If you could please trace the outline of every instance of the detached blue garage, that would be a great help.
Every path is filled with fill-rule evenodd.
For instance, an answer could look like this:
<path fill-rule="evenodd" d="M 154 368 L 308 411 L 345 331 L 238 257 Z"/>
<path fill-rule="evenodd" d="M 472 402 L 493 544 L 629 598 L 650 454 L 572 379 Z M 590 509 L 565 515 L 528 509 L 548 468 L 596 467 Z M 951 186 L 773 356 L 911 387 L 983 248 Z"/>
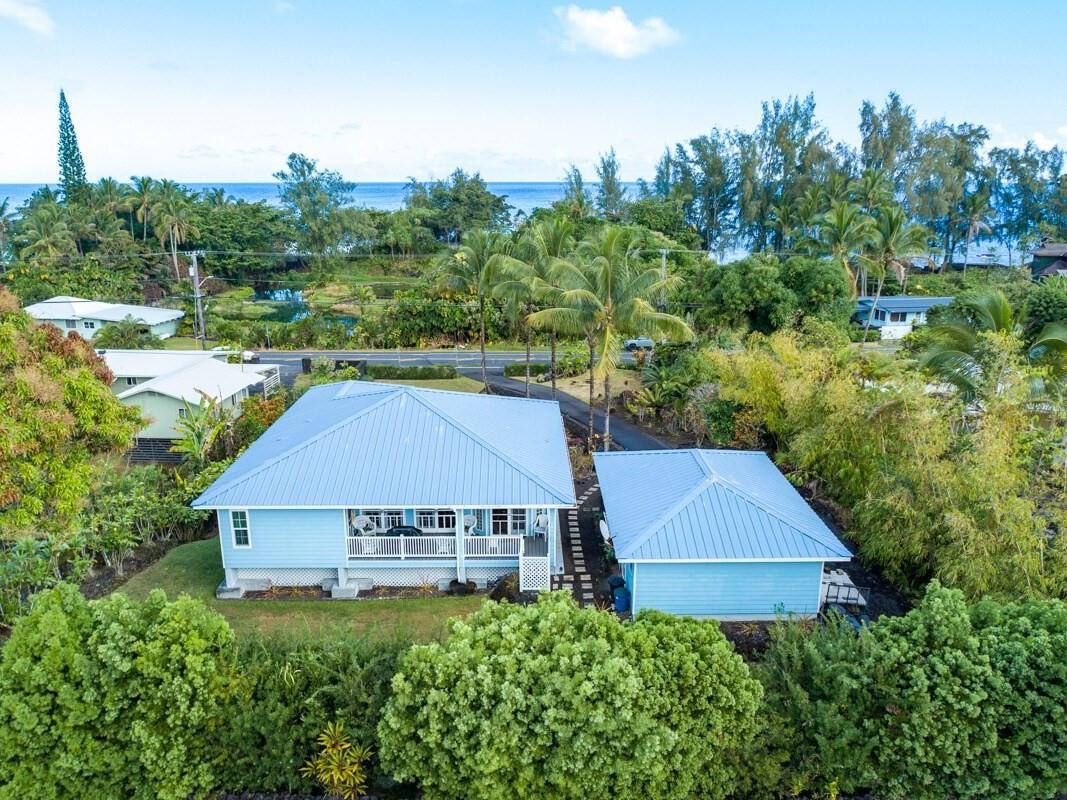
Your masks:
<path fill-rule="evenodd" d="M 850 561 L 851 554 L 826 526 L 763 452 L 695 450 L 632 451 L 595 454 L 594 461 L 603 498 L 608 530 L 631 597 L 633 611 L 656 609 L 676 614 L 730 620 L 770 620 L 782 614 L 813 616 L 821 609 L 823 564 Z"/>

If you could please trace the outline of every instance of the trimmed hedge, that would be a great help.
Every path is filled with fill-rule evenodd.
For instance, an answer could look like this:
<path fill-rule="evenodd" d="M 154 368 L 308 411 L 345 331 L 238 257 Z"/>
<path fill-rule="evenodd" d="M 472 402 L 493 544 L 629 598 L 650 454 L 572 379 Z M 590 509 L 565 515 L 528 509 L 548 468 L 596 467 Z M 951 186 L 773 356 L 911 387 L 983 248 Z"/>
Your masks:
<path fill-rule="evenodd" d="M 525 362 L 507 364 L 504 369 L 504 375 L 510 377 L 525 377 L 527 366 Z M 543 363 L 531 363 L 529 366 L 529 375 L 533 377 L 548 374 L 550 370 L 550 365 Z"/>
<path fill-rule="evenodd" d="M 448 365 L 398 366 L 383 364 L 368 364 L 366 368 L 366 376 L 375 379 L 424 380 L 457 378 L 458 374 L 454 366 Z"/>

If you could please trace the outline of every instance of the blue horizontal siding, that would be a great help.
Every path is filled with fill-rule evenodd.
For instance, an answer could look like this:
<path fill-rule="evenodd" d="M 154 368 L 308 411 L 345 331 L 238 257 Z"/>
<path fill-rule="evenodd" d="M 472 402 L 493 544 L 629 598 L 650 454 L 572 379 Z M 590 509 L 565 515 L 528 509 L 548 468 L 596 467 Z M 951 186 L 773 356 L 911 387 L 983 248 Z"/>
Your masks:
<path fill-rule="evenodd" d="M 219 511 L 220 539 L 225 567 L 230 568 L 294 568 L 301 567 L 334 568 L 348 566 L 344 511 L 337 509 L 253 509 L 248 511 L 251 534 L 251 548 L 233 548 L 229 509 Z"/>
<path fill-rule="evenodd" d="M 624 566 L 624 575 L 632 592 L 635 612 L 644 609 L 656 609 L 679 615 L 753 620 L 771 619 L 780 614 L 814 615 L 818 612 L 822 562 L 735 562 L 699 563 L 634 563 L 632 572 Z"/>

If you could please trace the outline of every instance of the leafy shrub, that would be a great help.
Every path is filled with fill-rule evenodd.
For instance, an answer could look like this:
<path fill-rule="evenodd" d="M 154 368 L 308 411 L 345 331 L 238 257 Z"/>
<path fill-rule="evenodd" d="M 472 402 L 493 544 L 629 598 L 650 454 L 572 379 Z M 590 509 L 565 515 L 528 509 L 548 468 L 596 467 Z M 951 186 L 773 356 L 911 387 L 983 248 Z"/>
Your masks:
<path fill-rule="evenodd" d="M 856 343 L 866 341 L 870 342 L 875 341 L 880 341 L 882 337 L 882 333 L 881 328 L 873 325 L 866 330 L 866 337 L 863 323 L 853 323 L 848 325 L 847 329 L 849 340 Z"/>
<path fill-rule="evenodd" d="M 80 797 L 103 800 L 116 797 L 176 800 L 204 796 L 215 784 L 215 765 L 225 755 L 215 741 L 235 679 L 229 652 L 234 637 L 224 619 L 189 597 L 170 602 L 157 590 L 143 603 L 134 603 L 121 595 L 89 602 L 74 587 L 65 583 L 37 596 L 30 614 L 17 622 L 0 658 L 0 772 L 6 779 L 0 797 L 69 798 L 73 786 Z"/>
<path fill-rule="evenodd" d="M 399 779 L 417 781 L 427 796 L 476 800 L 521 797 L 587 798 L 724 797 L 735 785 L 734 754 L 753 735 L 760 689 L 714 623 L 643 612 L 633 624 L 621 624 L 613 614 L 578 608 L 569 594 L 554 593 L 528 607 L 488 603 L 466 620 L 454 621 L 447 642 L 413 647 L 403 661 L 379 727 L 382 763 Z"/>
<path fill-rule="evenodd" d="M 1067 322 L 1067 276 L 1053 276 L 1044 279 L 1030 292 L 1026 304 L 1026 333 L 1028 339 L 1033 339 L 1041 330 L 1045 324 L 1052 322 Z"/>
<path fill-rule="evenodd" d="M 756 671 L 765 689 L 762 714 L 767 726 L 747 759 L 749 792 L 763 796 L 869 791 L 878 797 L 941 800 L 946 797 L 1019 798 L 1052 798 L 1067 782 L 1067 731 L 1061 723 L 1067 692 L 1061 653 L 1067 642 L 1067 606 L 1058 601 L 1017 605 L 985 601 L 968 608 L 959 591 L 944 589 L 934 583 L 919 606 L 903 618 L 883 618 L 856 635 L 846 623 L 837 622 L 808 631 L 799 623 L 780 624 L 774 632 L 771 646 Z"/>
<path fill-rule="evenodd" d="M 573 377 L 588 372 L 590 363 L 588 347 L 581 345 L 569 345 L 562 348 L 557 356 L 556 367 L 558 377 Z"/>
<path fill-rule="evenodd" d="M 384 364 L 368 364 L 366 370 L 368 376 L 375 379 L 386 380 L 392 379 L 407 380 L 449 379 L 457 377 L 458 373 L 454 366 L 441 364 L 435 365 L 409 366 L 400 366 Z"/>
<path fill-rule="evenodd" d="M 388 639 L 345 636 L 295 641 L 276 636 L 243 638 L 238 644 L 237 660 L 243 673 L 225 727 L 216 735 L 216 745 L 227 757 L 218 770 L 218 785 L 227 790 L 256 792 L 313 790 L 314 782 L 299 773 L 301 766 L 316 755 L 315 738 L 329 723 L 342 720 L 354 746 L 377 749 L 377 725 L 400 658 L 411 642 L 403 637 Z M 378 786 L 389 781 L 380 773 L 376 757 L 368 761 L 368 774 Z"/>
<path fill-rule="evenodd" d="M 520 363 L 511 363 L 504 366 L 504 375 L 511 377 L 525 377 L 527 369 L 527 365 L 524 361 Z M 545 375 L 549 373 L 552 365 L 544 363 L 529 363 L 529 373 L 531 377 Z"/>

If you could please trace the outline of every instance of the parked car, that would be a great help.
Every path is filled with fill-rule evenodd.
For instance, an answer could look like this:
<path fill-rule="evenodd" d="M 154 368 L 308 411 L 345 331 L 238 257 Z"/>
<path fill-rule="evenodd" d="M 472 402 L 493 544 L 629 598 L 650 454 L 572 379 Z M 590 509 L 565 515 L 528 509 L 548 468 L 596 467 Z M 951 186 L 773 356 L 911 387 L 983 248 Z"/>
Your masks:
<path fill-rule="evenodd" d="M 260 358 L 259 354 L 248 350 L 242 351 L 242 361 L 245 363 L 260 363 Z"/>
<path fill-rule="evenodd" d="M 635 337 L 637 338 L 628 339 L 624 341 L 623 345 L 626 350 L 632 352 L 639 350 L 652 350 L 654 347 L 654 341 L 649 337 Z"/>
<path fill-rule="evenodd" d="M 403 525 L 405 526 L 392 526 L 387 532 L 387 536 L 422 536 L 423 532 L 419 527 Z"/>

